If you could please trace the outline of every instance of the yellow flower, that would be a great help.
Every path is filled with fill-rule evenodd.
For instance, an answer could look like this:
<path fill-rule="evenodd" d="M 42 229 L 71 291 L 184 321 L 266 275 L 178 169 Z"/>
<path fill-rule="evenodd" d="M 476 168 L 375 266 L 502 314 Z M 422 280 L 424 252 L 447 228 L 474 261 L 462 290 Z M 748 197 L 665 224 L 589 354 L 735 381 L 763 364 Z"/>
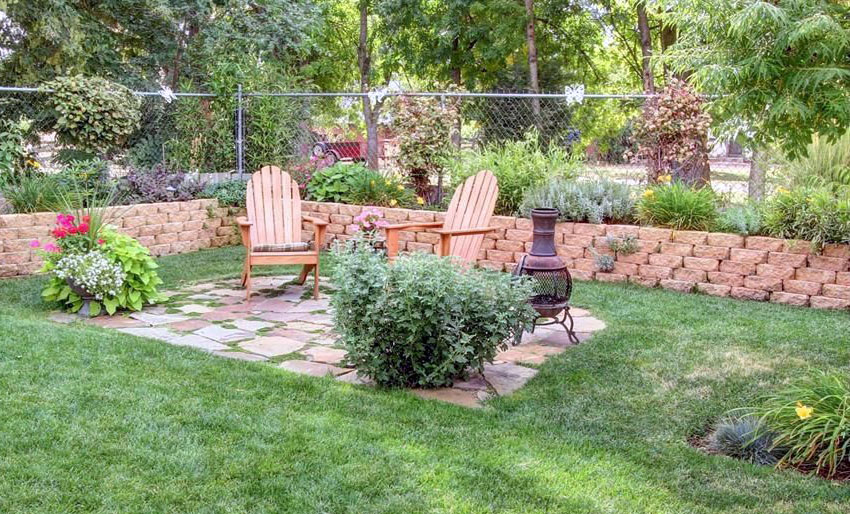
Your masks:
<path fill-rule="evenodd" d="M 788 193 L 790 191 L 785 188 L 780 186 L 780 187 L 777 188 L 777 193 L 784 194 Z"/>
<path fill-rule="evenodd" d="M 802 420 L 807 419 L 811 417 L 813 412 L 813 407 L 806 406 L 798 401 L 795 408 L 796 413 L 798 417 Z"/>
<path fill-rule="evenodd" d="M 385 183 L 387 186 L 391 186 L 392 184 L 390 180 L 386 178 Z"/>
<path fill-rule="evenodd" d="M 397 188 L 399 191 L 403 191 L 404 190 L 404 186 L 400 184 L 397 187 Z"/>
<path fill-rule="evenodd" d="M 419 196 L 417 196 L 417 203 L 420 205 L 424 205 L 425 203 L 425 201 L 423 197 Z"/>
<path fill-rule="evenodd" d="M 669 183 L 672 181 L 672 177 L 669 173 L 664 175 L 660 175 L 656 180 L 660 183 Z"/>
<path fill-rule="evenodd" d="M 376 184 L 374 180 L 371 180 L 370 182 L 370 186 L 373 187 L 375 187 Z"/>
<path fill-rule="evenodd" d="M 655 194 L 653 190 L 651 189 L 646 189 L 642 194 L 643 197 L 646 198 L 651 198 Z"/>
<path fill-rule="evenodd" d="M 398 203 L 396 199 L 391 199 L 389 203 L 389 205 L 393 207 L 397 205 L 397 203 Z"/>

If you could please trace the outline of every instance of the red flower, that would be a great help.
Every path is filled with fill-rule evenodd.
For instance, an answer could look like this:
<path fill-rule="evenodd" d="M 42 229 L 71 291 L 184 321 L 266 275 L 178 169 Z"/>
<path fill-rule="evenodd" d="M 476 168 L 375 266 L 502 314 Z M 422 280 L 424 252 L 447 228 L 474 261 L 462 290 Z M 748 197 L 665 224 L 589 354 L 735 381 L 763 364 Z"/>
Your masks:
<path fill-rule="evenodd" d="M 77 228 L 77 229 L 80 234 L 84 234 L 88 232 L 89 228 L 89 226 L 85 223 L 81 223 Z"/>
<path fill-rule="evenodd" d="M 86 224 L 90 223 L 90 216 L 88 215 L 84 215 L 82 218 L 82 222 Z"/>
<path fill-rule="evenodd" d="M 52 234 L 55 238 L 60 239 L 64 238 L 67 235 L 65 230 L 61 228 L 57 228 L 52 231 Z"/>
<path fill-rule="evenodd" d="M 98 239 L 97 243 L 100 245 L 103 245 L 105 242 L 105 240 L 103 239 Z"/>
<path fill-rule="evenodd" d="M 68 233 L 71 234 L 77 234 L 78 232 L 78 228 L 73 226 L 72 226 L 68 229 Z"/>

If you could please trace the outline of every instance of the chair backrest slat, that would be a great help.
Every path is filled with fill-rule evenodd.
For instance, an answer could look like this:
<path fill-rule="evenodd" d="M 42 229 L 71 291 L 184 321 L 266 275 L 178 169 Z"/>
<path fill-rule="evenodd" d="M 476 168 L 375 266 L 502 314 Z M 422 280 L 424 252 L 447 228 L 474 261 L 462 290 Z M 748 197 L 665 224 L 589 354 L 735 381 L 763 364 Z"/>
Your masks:
<path fill-rule="evenodd" d="M 492 217 L 498 193 L 498 187 L 496 179 L 492 173 L 486 170 L 480 172 L 473 176 L 466 179 L 459 189 L 455 192 L 446 214 L 444 229 L 464 229 L 488 226 Z M 467 262 L 474 262 L 477 258 L 484 236 L 480 235 L 453 237 L 450 250 L 451 255 Z"/>
<path fill-rule="evenodd" d="M 274 166 L 265 166 L 253 174 L 247 185 L 246 208 L 249 221 L 253 224 L 250 232 L 252 245 L 292 243 L 301 241 L 301 224 L 300 197 L 298 184 L 292 180 L 289 174 Z"/>

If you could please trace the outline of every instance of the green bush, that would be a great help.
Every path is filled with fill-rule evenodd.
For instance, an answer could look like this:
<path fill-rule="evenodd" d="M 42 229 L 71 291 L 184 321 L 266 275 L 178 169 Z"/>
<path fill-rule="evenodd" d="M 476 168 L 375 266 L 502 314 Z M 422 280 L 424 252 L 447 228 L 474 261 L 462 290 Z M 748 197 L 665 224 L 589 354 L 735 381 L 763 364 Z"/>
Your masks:
<path fill-rule="evenodd" d="M 793 187 L 819 186 L 850 186 L 850 129 L 842 137 L 835 141 L 830 141 L 826 138 L 815 135 L 812 142 L 807 148 L 807 154 L 795 160 L 783 159 L 780 168 L 784 175 L 789 177 Z"/>
<path fill-rule="evenodd" d="M 332 298 L 336 328 L 348 353 L 347 360 L 382 386 L 438 387 L 451 385 L 454 379 L 465 377 L 470 370 L 481 370 L 485 362 L 491 361 L 518 328 L 527 326 L 534 318 L 534 312 L 527 302 L 532 286 L 525 281 L 515 282 L 510 275 L 483 270 L 467 270 L 445 258 L 422 254 L 399 257 L 391 267 L 383 257 L 360 245 L 360 249 L 344 248 L 335 255 L 333 281 L 337 291 Z"/>
<path fill-rule="evenodd" d="M 36 173 L 24 176 L 19 176 L 16 181 L 11 181 L 0 184 L 0 189 L 5 199 L 11 206 L 13 211 L 17 213 L 51 212 L 60 210 L 64 207 L 60 180 L 54 175 Z"/>
<path fill-rule="evenodd" d="M 709 188 L 691 188 L 683 183 L 677 181 L 669 184 L 653 186 L 645 190 L 637 205 L 638 218 L 641 223 L 680 230 L 710 230 L 714 227 L 717 214 L 716 199 L 714 192 Z"/>
<path fill-rule="evenodd" d="M 388 207 L 406 206 L 415 205 L 417 197 L 414 192 L 406 188 L 400 179 L 396 176 L 384 176 L 379 172 L 364 168 L 350 181 L 351 190 L 342 200 L 347 203 Z"/>
<path fill-rule="evenodd" d="M 850 465 L 850 382 L 845 375 L 829 375 L 820 373 L 767 398 L 761 407 L 753 411 L 775 434 L 774 445 L 787 450 L 779 463 L 815 470 L 829 477 L 833 476 L 839 465 Z"/>
<path fill-rule="evenodd" d="M 16 121 L 9 119 L 0 120 L 0 175 L 4 182 L 14 180 L 21 175 L 25 175 L 29 171 L 40 166 L 34 159 L 34 155 L 27 151 L 26 144 L 26 138 L 32 127 L 31 120 L 22 117 Z"/>
<path fill-rule="evenodd" d="M 54 89 L 53 93 L 48 97 L 56 114 L 54 126 L 59 142 L 77 149 L 100 155 L 107 154 L 123 145 L 131 134 L 137 129 L 140 120 L 139 101 L 128 88 L 99 77 L 86 77 L 79 75 L 58 78 L 45 84 L 45 88 Z"/>
<path fill-rule="evenodd" d="M 850 190 L 844 189 L 834 192 L 830 189 L 804 187 L 792 191 L 780 190 L 764 204 L 764 226 L 767 233 L 776 237 L 809 240 L 817 249 L 828 243 L 843 243 L 850 242 Z"/>
<path fill-rule="evenodd" d="M 608 180 L 584 181 L 579 182 L 557 178 L 529 189 L 525 194 L 520 209 L 521 215 L 528 217 L 532 209 L 538 207 L 551 207 L 559 210 L 559 220 L 564 221 L 599 223 L 628 223 L 635 218 L 635 203 L 630 185 Z"/>
<path fill-rule="evenodd" d="M 530 131 L 523 140 L 488 145 L 482 149 L 461 154 L 452 167 L 453 185 L 457 186 L 465 179 L 483 170 L 490 170 L 497 178 L 499 190 L 496 206 L 496 213 L 502 215 L 514 215 L 519 211 L 525 192 L 554 178 L 576 178 L 580 161 L 565 150 L 553 145 L 545 149 L 540 143 L 536 132 Z"/>
<path fill-rule="evenodd" d="M 199 196 L 202 198 L 216 198 L 220 207 L 245 207 L 246 203 L 246 191 L 247 185 L 245 180 L 234 180 L 224 181 L 208 185 Z"/>
<path fill-rule="evenodd" d="M 338 163 L 319 170 L 314 173 L 306 186 L 311 200 L 322 202 L 343 202 L 352 192 L 357 176 L 366 172 L 367 168 L 361 164 Z"/>
<path fill-rule="evenodd" d="M 753 204 L 746 204 L 742 205 L 733 205 L 721 210 L 718 214 L 715 229 L 719 231 L 744 235 L 759 235 L 763 232 L 762 214 L 759 207 Z"/>

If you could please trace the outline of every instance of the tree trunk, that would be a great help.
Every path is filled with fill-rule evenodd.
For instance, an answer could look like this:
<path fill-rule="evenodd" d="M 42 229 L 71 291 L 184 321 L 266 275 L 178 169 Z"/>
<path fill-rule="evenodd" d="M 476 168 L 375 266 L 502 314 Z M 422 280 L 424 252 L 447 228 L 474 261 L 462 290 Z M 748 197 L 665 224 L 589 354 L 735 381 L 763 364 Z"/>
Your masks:
<path fill-rule="evenodd" d="M 528 57 L 529 75 L 529 85 L 531 92 L 536 94 L 540 92 L 538 72 L 538 62 L 536 44 L 535 25 L 534 0 L 524 0 L 527 18 L 526 33 Z M 532 98 L 532 110 L 535 117 L 535 124 L 537 125 L 539 121 L 540 111 L 540 98 Z"/>
<path fill-rule="evenodd" d="M 758 201 L 763 200 L 765 189 L 765 171 L 760 160 L 759 152 L 755 149 L 753 149 L 751 159 L 748 183 L 748 196 L 751 200 Z"/>
<path fill-rule="evenodd" d="M 645 94 L 655 94 L 655 89 L 654 80 L 651 68 L 652 46 L 652 42 L 650 29 L 644 1 L 640 1 L 636 5 L 638 25 L 642 58 L 642 77 Z"/>
<path fill-rule="evenodd" d="M 359 41 L 357 51 L 360 76 L 360 93 L 368 93 L 370 89 L 371 59 L 371 51 L 368 40 L 368 10 L 369 4 L 368 0 L 361 0 L 359 5 L 360 15 Z M 381 103 L 377 103 L 373 106 L 368 96 L 362 96 L 363 119 L 366 126 L 367 148 L 366 163 L 369 168 L 377 170 L 379 166 L 377 121 Z"/>

